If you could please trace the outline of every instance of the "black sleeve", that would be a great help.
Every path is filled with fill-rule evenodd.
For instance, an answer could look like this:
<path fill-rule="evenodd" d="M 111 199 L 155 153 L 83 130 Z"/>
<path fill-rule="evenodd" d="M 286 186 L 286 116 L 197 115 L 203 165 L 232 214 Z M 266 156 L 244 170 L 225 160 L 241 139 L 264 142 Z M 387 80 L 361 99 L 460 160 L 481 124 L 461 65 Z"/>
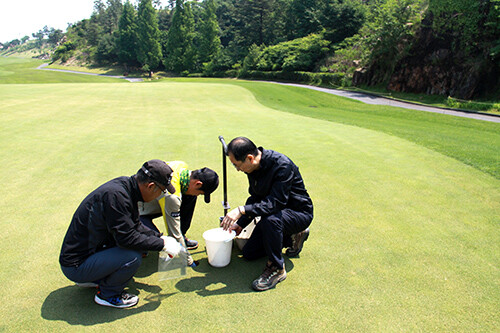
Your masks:
<path fill-rule="evenodd" d="M 152 250 L 159 251 L 163 248 L 164 244 L 163 240 L 159 236 L 151 235 L 141 232 L 140 221 L 134 221 L 133 218 L 130 205 L 123 197 L 121 193 L 113 192 L 115 193 L 108 193 L 107 203 L 104 208 L 107 226 L 109 231 L 113 236 L 117 245 L 123 248 L 127 248 L 137 250 Z"/>
<path fill-rule="evenodd" d="M 269 194 L 261 200 L 256 202 L 245 205 L 245 214 L 249 215 L 249 217 L 262 216 L 268 216 L 278 212 L 284 208 L 288 202 L 293 180 L 293 170 L 291 164 L 283 164 L 279 165 L 270 181 L 272 182 Z M 254 196 L 251 189 L 250 187 L 251 197 Z"/>

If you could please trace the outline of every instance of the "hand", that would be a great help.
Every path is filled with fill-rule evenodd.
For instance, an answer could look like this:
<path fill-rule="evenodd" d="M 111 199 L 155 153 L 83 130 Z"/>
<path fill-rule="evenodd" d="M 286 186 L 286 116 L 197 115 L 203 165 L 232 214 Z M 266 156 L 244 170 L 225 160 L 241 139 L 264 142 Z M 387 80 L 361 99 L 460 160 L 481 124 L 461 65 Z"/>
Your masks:
<path fill-rule="evenodd" d="M 182 245 L 176 241 L 174 237 L 168 236 L 161 236 L 164 242 L 164 246 L 163 251 L 167 252 L 169 255 L 173 257 L 178 256 L 182 248 Z"/>
<path fill-rule="evenodd" d="M 243 228 L 236 223 L 234 223 L 231 227 L 230 229 L 235 231 L 237 237 L 240 234 L 243 229 Z"/>
<path fill-rule="evenodd" d="M 227 230 L 232 227 L 232 226 L 242 215 L 240 211 L 239 207 L 237 207 L 226 214 L 226 215 L 223 219 L 220 225 L 224 230 Z"/>

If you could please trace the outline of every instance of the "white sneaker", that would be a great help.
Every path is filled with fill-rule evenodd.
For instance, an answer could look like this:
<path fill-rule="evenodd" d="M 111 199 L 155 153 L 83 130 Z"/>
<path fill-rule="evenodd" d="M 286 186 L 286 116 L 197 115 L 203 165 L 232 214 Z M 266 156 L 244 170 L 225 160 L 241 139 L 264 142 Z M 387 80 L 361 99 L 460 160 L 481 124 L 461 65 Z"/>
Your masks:
<path fill-rule="evenodd" d="M 126 308 L 131 307 L 137 304 L 139 300 L 138 296 L 124 292 L 120 295 L 107 298 L 102 298 L 100 291 L 99 290 L 95 296 L 95 302 L 100 305 L 118 308 Z"/>

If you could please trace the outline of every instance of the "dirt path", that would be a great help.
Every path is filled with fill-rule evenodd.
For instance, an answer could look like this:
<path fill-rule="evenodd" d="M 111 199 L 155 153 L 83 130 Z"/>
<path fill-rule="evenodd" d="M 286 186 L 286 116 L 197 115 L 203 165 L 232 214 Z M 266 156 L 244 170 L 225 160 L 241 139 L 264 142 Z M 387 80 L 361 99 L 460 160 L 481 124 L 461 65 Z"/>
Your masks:
<path fill-rule="evenodd" d="M 361 93 L 341 90 L 324 88 L 299 84 L 273 82 L 275 83 L 285 85 L 301 87 L 314 90 L 358 100 L 367 104 L 382 105 L 386 105 L 416 110 L 439 113 L 487 121 L 500 123 L 500 116 L 481 113 L 477 113 L 472 111 L 464 111 L 442 108 L 426 106 L 422 105 L 399 101 L 378 96 Z"/>

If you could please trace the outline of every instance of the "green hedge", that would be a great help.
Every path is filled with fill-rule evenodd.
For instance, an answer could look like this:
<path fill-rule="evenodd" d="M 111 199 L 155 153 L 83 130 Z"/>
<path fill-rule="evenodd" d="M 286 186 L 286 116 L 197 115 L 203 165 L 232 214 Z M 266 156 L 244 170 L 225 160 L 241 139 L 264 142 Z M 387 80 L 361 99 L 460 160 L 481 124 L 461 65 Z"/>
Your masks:
<path fill-rule="evenodd" d="M 240 71 L 238 78 L 255 79 L 259 79 L 267 81 L 286 81 L 291 82 L 304 83 L 319 86 L 342 86 L 345 78 L 345 73 L 315 73 L 311 72 L 289 71 L 262 71 L 250 70 L 248 71 Z"/>

